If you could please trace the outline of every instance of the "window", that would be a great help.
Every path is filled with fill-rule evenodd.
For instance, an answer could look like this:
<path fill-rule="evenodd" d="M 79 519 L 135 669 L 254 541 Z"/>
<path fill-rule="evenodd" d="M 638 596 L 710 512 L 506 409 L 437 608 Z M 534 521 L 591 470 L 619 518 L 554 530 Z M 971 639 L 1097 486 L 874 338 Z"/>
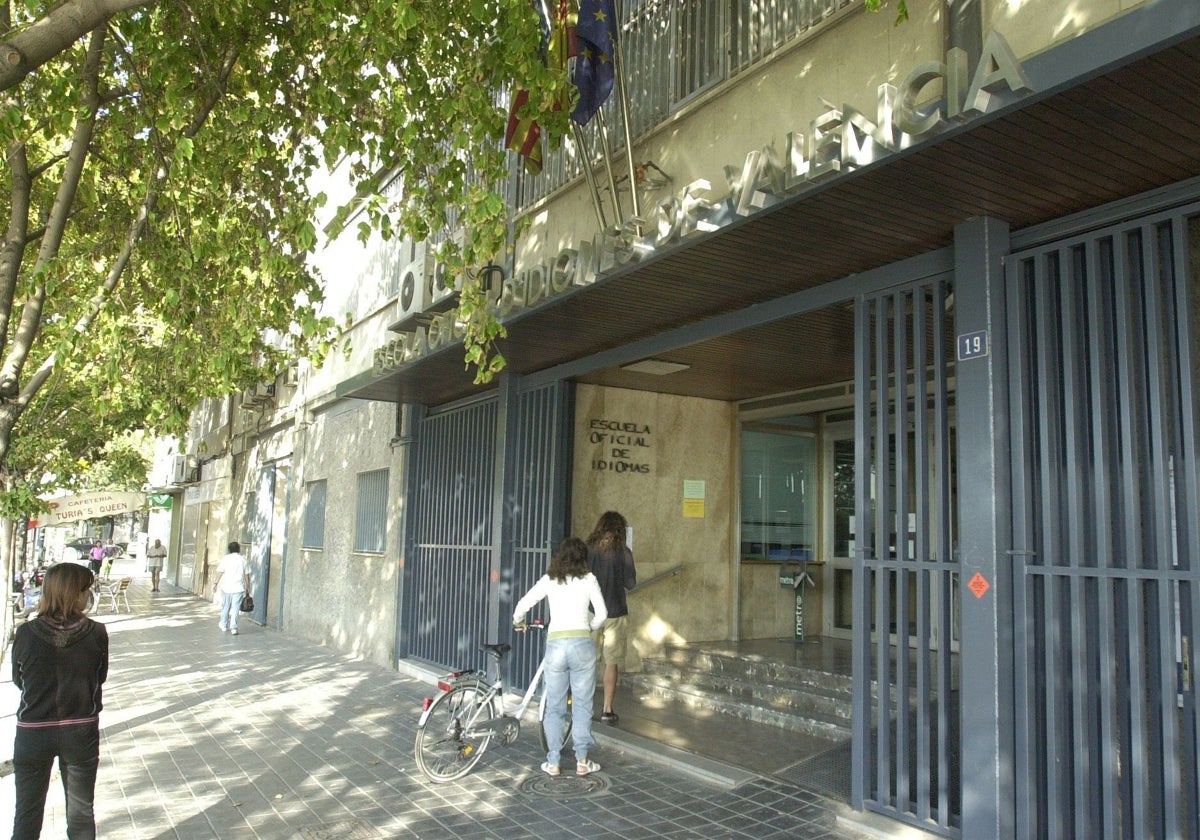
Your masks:
<path fill-rule="evenodd" d="M 355 543 L 354 550 L 358 552 L 384 553 L 386 534 L 388 469 L 359 474 L 357 485 Z"/>
<path fill-rule="evenodd" d="M 302 540 L 302 547 L 310 549 L 324 549 L 324 532 L 327 486 L 327 482 L 324 480 L 310 482 L 306 484 L 304 517 Z"/>
<path fill-rule="evenodd" d="M 746 560 L 810 560 L 815 558 L 817 475 L 816 437 L 807 430 L 812 418 L 800 417 L 784 417 L 764 423 L 746 424 L 741 433 L 741 559 Z"/>

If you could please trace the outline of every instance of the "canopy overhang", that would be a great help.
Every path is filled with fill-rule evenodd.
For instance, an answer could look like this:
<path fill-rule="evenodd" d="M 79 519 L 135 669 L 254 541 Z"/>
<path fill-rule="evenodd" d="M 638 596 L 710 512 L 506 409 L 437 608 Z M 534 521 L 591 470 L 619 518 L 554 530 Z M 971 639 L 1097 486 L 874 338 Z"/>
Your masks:
<path fill-rule="evenodd" d="M 846 174 L 720 229 L 613 273 L 507 322 L 508 338 L 498 344 L 511 373 L 528 376 L 707 320 L 950 246 L 958 224 L 983 215 L 1003 219 L 1014 233 L 1126 198 L 1200 177 L 1200 5 L 1192 0 L 1158 0 L 1022 62 L 1033 91 L 1007 109 L 991 113 L 869 167 Z M 654 354 L 656 358 L 691 366 L 668 376 L 652 376 L 609 365 L 575 374 L 577 381 L 734 401 L 851 379 L 853 314 L 847 307 L 832 307 Z M 380 375 L 366 373 L 337 389 L 340 396 L 437 406 L 471 396 L 493 386 L 475 384 L 458 343 Z"/>

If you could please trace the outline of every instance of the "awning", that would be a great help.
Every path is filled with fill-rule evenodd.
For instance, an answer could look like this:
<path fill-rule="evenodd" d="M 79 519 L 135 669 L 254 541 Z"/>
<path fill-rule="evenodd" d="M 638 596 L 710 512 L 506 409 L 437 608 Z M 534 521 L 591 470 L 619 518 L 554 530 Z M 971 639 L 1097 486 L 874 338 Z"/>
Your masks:
<path fill-rule="evenodd" d="M 140 509 L 146 504 L 146 495 L 135 492 L 110 492 L 101 491 L 68 496 L 64 496 L 46 500 L 51 508 L 50 512 L 31 520 L 28 527 L 33 528 L 60 525 L 107 516 L 117 515 Z"/>

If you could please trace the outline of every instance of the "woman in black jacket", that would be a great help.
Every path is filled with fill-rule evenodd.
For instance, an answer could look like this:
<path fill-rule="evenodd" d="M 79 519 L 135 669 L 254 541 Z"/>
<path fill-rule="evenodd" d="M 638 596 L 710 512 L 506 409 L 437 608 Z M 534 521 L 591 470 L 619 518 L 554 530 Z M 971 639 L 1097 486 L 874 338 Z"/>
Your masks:
<path fill-rule="evenodd" d="M 16 791 L 13 840 L 36 840 L 40 837 L 52 766 L 57 757 L 66 799 L 67 835 L 70 840 L 93 840 L 96 836 L 93 802 L 99 755 L 99 713 L 102 707 L 102 684 L 107 677 L 109 644 L 105 626 L 88 618 L 84 612 L 94 576 L 86 566 L 62 562 L 50 568 L 45 575 L 38 617 L 18 627 L 12 651 L 12 679 L 21 692 L 13 757 Z"/>

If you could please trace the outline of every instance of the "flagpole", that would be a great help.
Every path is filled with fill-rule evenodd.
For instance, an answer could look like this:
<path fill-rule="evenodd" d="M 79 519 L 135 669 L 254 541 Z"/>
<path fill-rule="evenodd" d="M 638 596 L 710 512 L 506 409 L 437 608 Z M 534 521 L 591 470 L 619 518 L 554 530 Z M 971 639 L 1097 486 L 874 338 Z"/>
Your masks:
<path fill-rule="evenodd" d="M 615 222 L 618 226 L 622 223 L 623 217 L 619 196 L 616 186 L 611 160 L 612 153 L 608 138 L 606 121 L 602 107 L 596 111 L 603 159 L 608 179 L 616 216 Z"/>
<path fill-rule="evenodd" d="M 582 129 L 578 124 L 571 120 L 574 136 L 581 153 L 582 166 L 591 194 L 596 214 L 601 230 L 607 229 L 608 225 L 606 221 L 601 198 L 592 167 L 592 156 L 587 146 Z"/>
<path fill-rule="evenodd" d="M 613 38 L 613 57 L 618 98 L 622 117 L 631 196 L 632 211 L 635 217 L 640 217 L 639 203 L 637 193 L 635 166 L 632 153 L 632 140 L 630 120 L 630 111 L 626 87 L 624 81 L 624 66 L 620 54 L 620 45 L 621 37 Z M 620 34 L 622 18 L 620 0 L 614 0 L 614 8 L 617 18 L 614 29 Z"/>

